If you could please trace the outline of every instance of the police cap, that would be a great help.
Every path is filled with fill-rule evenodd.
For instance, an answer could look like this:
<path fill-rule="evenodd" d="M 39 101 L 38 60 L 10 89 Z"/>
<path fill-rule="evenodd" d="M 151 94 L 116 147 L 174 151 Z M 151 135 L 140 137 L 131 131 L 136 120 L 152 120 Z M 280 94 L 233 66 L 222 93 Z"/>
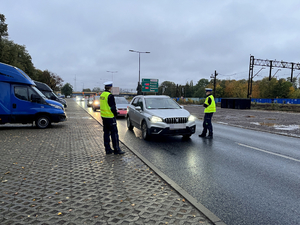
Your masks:
<path fill-rule="evenodd" d="M 212 88 L 205 88 L 205 90 L 206 92 L 211 91 L 212 91 Z"/>
<path fill-rule="evenodd" d="M 112 81 L 108 81 L 104 83 L 105 87 L 112 87 L 113 86 L 113 82 Z"/>

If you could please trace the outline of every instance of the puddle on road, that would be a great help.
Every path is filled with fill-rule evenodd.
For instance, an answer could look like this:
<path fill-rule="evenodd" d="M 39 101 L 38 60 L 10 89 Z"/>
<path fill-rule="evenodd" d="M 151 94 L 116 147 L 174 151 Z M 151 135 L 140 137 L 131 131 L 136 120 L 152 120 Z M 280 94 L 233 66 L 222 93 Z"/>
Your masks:
<path fill-rule="evenodd" d="M 282 130 L 296 130 L 300 128 L 300 126 L 298 125 L 280 125 L 273 123 L 257 122 L 252 122 L 250 123 L 256 125 L 261 126 L 265 126 L 274 127 L 275 129 Z"/>

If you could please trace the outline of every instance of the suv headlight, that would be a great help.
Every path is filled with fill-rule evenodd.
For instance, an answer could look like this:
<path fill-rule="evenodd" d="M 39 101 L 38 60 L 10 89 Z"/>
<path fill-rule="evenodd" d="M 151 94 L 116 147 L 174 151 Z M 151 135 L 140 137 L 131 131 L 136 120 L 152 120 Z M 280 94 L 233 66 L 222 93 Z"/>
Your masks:
<path fill-rule="evenodd" d="M 191 122 L 195 121 L 197 118 L 195 116 L 191 115 L 188 117 L 188 121 Z"/>
<path fill-rule="evenodd" d="M 63 108 L 57 105 L 53 104 L 48 104 L 51 106 L 57 109 L 62 109 L 63 111 Z"/>
<path fill-rule="evenodd" d="M 151 122 L 154 123 L 159 122 L 163 122 L 162 118 L 155 116 L 151 116 L 150 119 Z"/>

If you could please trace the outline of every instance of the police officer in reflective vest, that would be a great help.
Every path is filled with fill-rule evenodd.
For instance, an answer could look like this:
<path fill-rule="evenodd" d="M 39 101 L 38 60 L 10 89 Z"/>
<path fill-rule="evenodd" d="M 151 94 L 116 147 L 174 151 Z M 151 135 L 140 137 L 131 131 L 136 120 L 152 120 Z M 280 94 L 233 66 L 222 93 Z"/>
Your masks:
<path fill-rule="evenodd" d="M 204 112 L 205 114 L 203 124 L 203 130 L 199 137 L 204 137 L 208 139 L 212 139 L 213 137 L 213 129 L 211 120 L 212 120 L 213 113 L 216 112 L 216 106 L 213 95 L 212 94 L 212 89 L 210 88 L 206 88 L 206 96 L 207 96 L 203 105 L 205 108 Z M 209 133 L 208 136 L 206 136 L 207 132 L 208 129 Z"/>
<path fill-rule="evenodd" d="M 104 143 L 106 154 L 124 154 L 125 152 L 120 149 L 119 144 L 119 139 L 116 121 L 117 111 L 114 97 L 111 93 L 112 85 L 113 87 L 113 82 L 104 82 L 105 87 L 105 91 L 100 95 L 100 110 L 103 123 L 104 139 Z M 110 145 L 110 138 L 111 136 L 113 147 L 113 151 Z"/>

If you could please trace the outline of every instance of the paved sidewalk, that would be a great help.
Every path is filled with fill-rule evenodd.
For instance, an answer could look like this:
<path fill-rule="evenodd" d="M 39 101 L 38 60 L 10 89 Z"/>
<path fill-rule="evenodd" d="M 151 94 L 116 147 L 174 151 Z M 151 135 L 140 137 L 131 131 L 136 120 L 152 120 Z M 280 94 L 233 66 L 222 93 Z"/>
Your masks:
<path fill-rule="evenodd" d="M 192 204 L 142 161 L 129 149 L 121 143 L 120 148 L 127 153 L 123 155 L 105 155 L 103 144 L 103 137 L 102 126 L 78 105 L 73 101 L 68 101 L 68 106 L 66 110 L 68 118 L 66 122 L 54 124 L 50 128 L 41 130 L 29 125 L 0 126 L 0 225 L 13 224 L 44 224 L 67 225 L 76 224 L 172 224 L 224 224 L 215 217 L 204 211 L 210 220 L 200 211 L 198 207 Z"/>

